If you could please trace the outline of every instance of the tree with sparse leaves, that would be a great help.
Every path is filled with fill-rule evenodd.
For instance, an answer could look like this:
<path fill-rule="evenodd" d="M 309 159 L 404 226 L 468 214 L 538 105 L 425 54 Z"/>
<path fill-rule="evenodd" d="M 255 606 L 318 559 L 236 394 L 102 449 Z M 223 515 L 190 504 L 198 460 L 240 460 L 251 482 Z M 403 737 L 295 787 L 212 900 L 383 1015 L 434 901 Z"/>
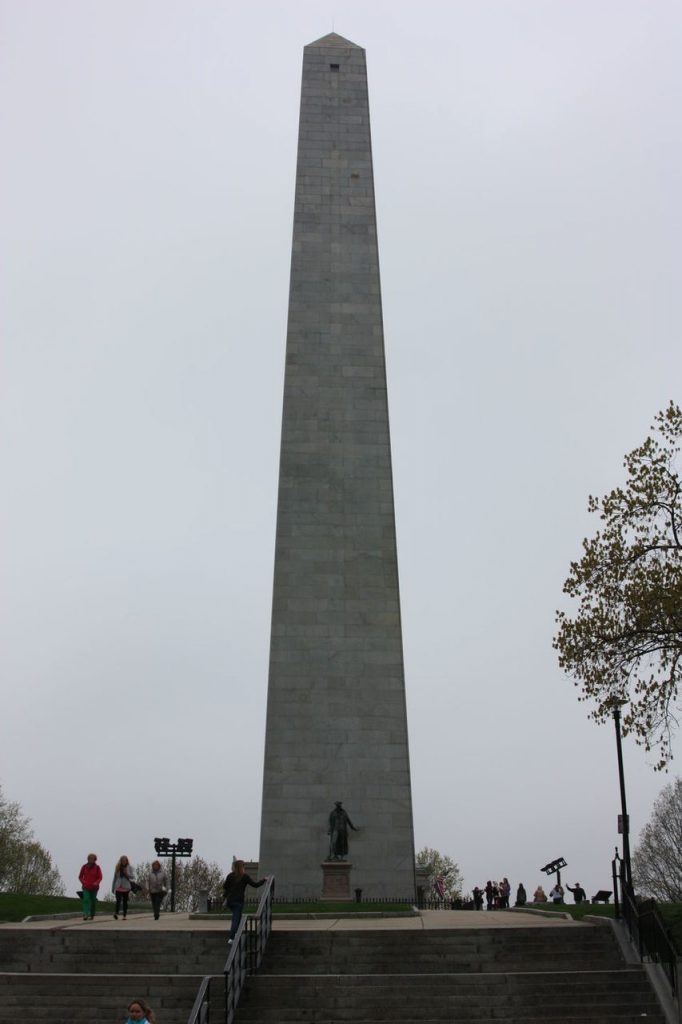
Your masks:
<path fill-rule="evenodd" d="M 570 675 L 581 692 L 578 699 L 594 702 L 590 717 L 601 723 L 610 718 L 615 706 L 622 706 L 623 735 L 631 734 L 648 751 L 657 748 L 656 770 L 664 769 L 671 759 L 671 732 L 677 724 L 678 687 L 682 678 L 682 526 L 681 481 L 676 464 L 682 436 L 682 410 L 671 401 L 668 407 L 657 415 L 651 433 L 642 444 L 625 457 L 626 483 L 600 499 L 590 496 L 588 508 L 599 515 L 603 525 L 592 539 L 584 539 L 582 559 L 572 563 L 563 592 L 580 603 L 575 615 L 557 611 L 558 632 L 554 639 L 560 666 Z"/>
<path fill-rule="evenodd" d="M 16 849 L 7 876 L 7 891 L 24 894 L 64 895 L 64 888 L 58 868 L 53 864 L 51 854 L 38 842 L 34 840 L 23 845 Z"/>
<path fill-rule="evenodd" d="M 650 819 L 641 833 L 632 860 L 633 875 L 636 891 L 645 896 L 650 896 L 662 901 L 682 902 L 682 779 L 678 778 L 664 788 L 656 799 Z"/>
<path fill-rule="evenodd" d="M 421 867 L 429 868 L 429 886 L 435 891 L 436 880 L 443 878 L 444 894 L 444 899 L 451 900 L 461 896 L 462 884 L 462 877 L 458 865 L 449 857 L 432 848 L 425 847 L 416 854 L 416 864 Z"/>
<path fill-rule="evenodd" d="M 19 803 L 5 799 L 0 786 L 0 892 L 15 893 L 25 895 L 63 895 L 64 887 L 58 869 L 52 862 L 51 855 L 35 838 L 28 818 L 23 813 Z"/>
<path fill-rule="evenodd" d="M 207 890 L 213 898 L 220 898 L 223 875 L 221 867 L 215 862 L 208 862 L 197 856 L 187 860 L 176 860 L 175 910 L 183 912 L 192 912 L 198 909 L 198 895 L 200 890 Z M 144 888 L 137 896 L 138 900 L 148 900 L 147 884 L 152 862 L 146 861 L 135 864 L 135 879 Z M 167 898 L 167 906 L 170 906 L 171 858 L 160 861 L 167 875 L 169 892 Z"/>

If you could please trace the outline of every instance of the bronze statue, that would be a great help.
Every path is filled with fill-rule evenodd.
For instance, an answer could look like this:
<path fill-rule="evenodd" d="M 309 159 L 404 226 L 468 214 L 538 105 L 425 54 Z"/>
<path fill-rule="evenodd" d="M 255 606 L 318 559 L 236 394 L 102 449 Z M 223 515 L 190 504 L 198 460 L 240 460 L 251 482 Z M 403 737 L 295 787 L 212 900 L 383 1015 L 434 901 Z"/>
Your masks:
<path fill-rule="evenodd" d="M 329 816 L 329 829 L 328 833 L 330 837 L 329 854 L 328 860 L 344 861 L 348 854 L 348 828 L 359 831 L 352 823 L 347 812 L 343 809 L 341 801 L 336 801 L 335 806 Z"/>

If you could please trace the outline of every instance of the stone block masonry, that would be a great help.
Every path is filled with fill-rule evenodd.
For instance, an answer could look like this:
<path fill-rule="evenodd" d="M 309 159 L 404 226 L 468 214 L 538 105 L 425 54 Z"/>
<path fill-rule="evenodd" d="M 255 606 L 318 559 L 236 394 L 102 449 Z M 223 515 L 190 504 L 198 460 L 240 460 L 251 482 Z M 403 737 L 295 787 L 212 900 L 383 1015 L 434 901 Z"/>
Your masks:
<path fill-rule="evenodd" d="M 318 898 L 322 889 L 321 863 L 328 851 L 327 821 L 336 800 L 341 801 L 359 832 L 349 832 L 352 885 L 368 897 L 414 897 L 414 845 L 389 428 L 365 50 L 333 33 L 304 49 L 283 409 L 259 873 L 276 874 L 278 896 Z"/>

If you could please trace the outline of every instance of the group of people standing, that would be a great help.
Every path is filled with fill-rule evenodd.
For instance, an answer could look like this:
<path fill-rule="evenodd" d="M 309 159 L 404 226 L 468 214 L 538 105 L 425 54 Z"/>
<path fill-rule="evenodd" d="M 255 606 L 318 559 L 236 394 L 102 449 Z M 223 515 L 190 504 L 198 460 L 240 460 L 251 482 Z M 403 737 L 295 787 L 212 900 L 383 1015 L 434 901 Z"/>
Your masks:
<path fill-rule="evenodd" d="M 533 902 L 540 903 L 551 902 L 555 904 L 562 904 L 564 900 L 564 888 L 558 880 L 551 890 L 548 897 L 540 883 L 534 893 Z"/>
<path fill-rule="evenodd" d="M 478 910 L 482 910 L 484 899 L 486 903 L 486 909 L 490 911 L 496 909 L 508 909 L 510 904 L 511 886 L 507 878 L 505 876 L 500 882 L 488 880 L 484 888 L 475 886 L 473 890 L 474 909 Z"/>
<path fill-rule="evenodd" d="M 533 899 L 533 903 L 543 903 L 551 901 L 555 904 L 563 904 L 565 891 L 560 881 L 557 881 L 550 891 L 549 898 L 540 884 L 535 891 Z M 565 889 L 573 894 L 575 904 L 580 904 L 586 901 L 587 897 L 585 891 L 579 882 L 576 882 L 574 886 L 567 885 Z"/>
<path fill-rule="evenodd" d="M 126 919 L 130 894 L 146 890 L 136 879 L 129 858 L 123 854 L 117 861 L 111 887 L 115 900 L 114 919 Z M 93 920 L 96 914 L 99 890 L 103 878 L 102 871 L 98 863 L 96 854 L 90 853 L 80 871 L 79 876 L 83 916 L 83 920 Z M 167 875 L 160 862 L 155 859 L 146 881 L 146 889 L 152 905 L 154 919 L 159 919 L 162 902 L 168 890 L 168 882 Z"/>
<path fill-rule="evenodd" d="M 511 885 L 506 877 L 500 882 L 488 881 L 483 889 L 475 885 L 473 892 L 474 910 L 482 910 L 484 901 L 488 911 L 499 909 L 508 909 L 510 905 Z M 538 885 L 533 895 L 532 903 L 542 903 L 551 902 L 561 905 L 564 901 L 564 888 L 558 880 L 547 897 L 542 885 Z M 575 886 L 566 885 L 566 889 L 572 893 L 576 904 L 586 901 L 586 894 L 580 883 L 576 881 Z M 524 886 L 521 882 L 517 889 L 515 907 L 522 907 L 527 905 L 527 894 Z"/>

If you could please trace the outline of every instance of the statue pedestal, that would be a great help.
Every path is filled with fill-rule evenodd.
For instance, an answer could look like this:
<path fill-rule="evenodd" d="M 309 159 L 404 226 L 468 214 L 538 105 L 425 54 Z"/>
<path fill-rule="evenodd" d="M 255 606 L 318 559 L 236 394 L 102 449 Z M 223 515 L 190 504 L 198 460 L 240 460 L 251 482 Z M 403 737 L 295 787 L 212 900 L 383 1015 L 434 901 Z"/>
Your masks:
<path fill-rule="evenodd" d="M 323 875 L 323 882 L 321 900 L 336 901 L 351 901 L 350 877 L 352 864 L 345 861 L 326 861 L 321 863 Z"/>

